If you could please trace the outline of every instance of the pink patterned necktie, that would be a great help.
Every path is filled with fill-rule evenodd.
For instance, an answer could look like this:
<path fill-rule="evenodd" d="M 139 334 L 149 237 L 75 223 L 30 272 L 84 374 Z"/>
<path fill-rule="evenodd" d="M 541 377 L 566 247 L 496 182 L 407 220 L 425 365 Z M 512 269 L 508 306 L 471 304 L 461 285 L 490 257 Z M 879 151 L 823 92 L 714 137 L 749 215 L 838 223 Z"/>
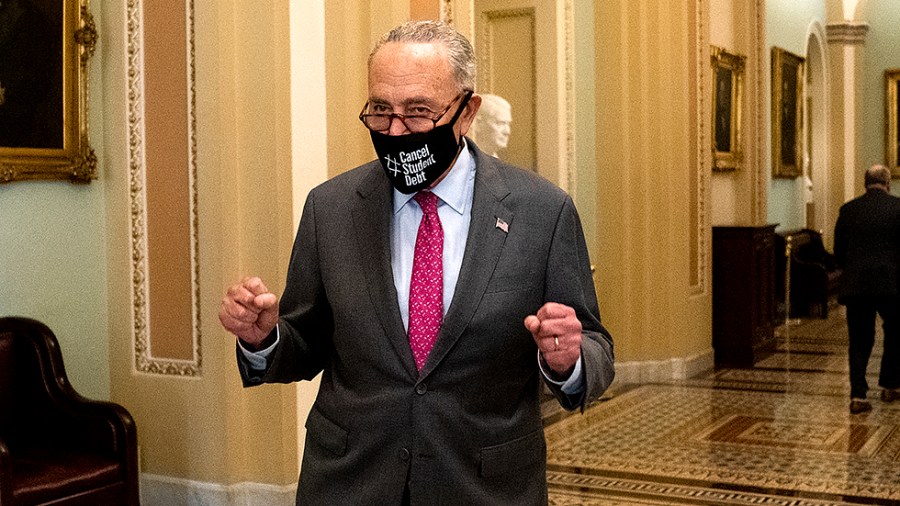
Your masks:
<path fill-rule="evenodd" d="M 418 370 L 421 370 L 435 341 L 442 322 L 443 310 L 443 271 L 442 267 L 443 231 L 437 211 L 437 197 L 429 191 L 422 191 L 413 196 L 424 213 L 418 229 L 415 247 L 409 297 L 409 340 Z"/>

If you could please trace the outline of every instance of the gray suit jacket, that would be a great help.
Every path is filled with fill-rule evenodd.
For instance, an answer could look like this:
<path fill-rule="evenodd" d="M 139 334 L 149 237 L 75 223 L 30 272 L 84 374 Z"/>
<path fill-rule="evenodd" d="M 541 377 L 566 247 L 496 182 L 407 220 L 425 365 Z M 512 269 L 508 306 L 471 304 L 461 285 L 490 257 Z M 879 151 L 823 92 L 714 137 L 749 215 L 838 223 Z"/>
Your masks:
<path fill-rule="evenodd" d="M 280 340 L 263 375 L 252 372 L 238 356 L 245 385 L 311 379 L 322 372 L 321 385 L 306 424 L 307 434 L 296 504 L 399 504 L 406 488 L 411 504 L 546 505 L 546 451 L 540 411 L 541 376 L 534 341 L 522 322 L 549 300 L 574 307 L 583 326 L 584 396 L 574 400 L 550 386 L 566 409 L 582 408 L 600 396 L 614 378 L 612 340 L 601 324 L 583 233 L 573 202 L 564 192 L 534 174 L 507 165 L 482 153 L 470 141 L 477 165 L 470 231 L 458 283 L 435 345 L 421 372 L 417 372 L 401 318 L 391 271 L 390 247 L 391 187 L 377 161 L 338 176 L 314 189 L 308 196 L 292 253 L 285 292 L 280 302 Z M 508 223 L 508 233 L 497 227 L 497 217 Z"/>

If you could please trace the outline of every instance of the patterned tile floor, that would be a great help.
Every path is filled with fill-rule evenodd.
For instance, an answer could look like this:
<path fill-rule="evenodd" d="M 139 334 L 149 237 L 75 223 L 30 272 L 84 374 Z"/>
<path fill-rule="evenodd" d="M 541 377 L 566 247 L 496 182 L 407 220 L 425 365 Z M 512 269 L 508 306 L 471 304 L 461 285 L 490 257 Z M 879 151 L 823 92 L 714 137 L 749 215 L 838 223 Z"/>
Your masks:
<path fill-rule="evenodd" d="M 778 328 L 778 350 L 751 369 L 719 369 L 689 380 L 618 388 L 609 399 L 590 407 L 583 415 L 551 414 L 547 415 L 548 477 L 551 505 L 735 505 L 818 506 L 871 504 L 900 505 L 900 402 L 886 404 L 878 400 L 877 376 L 881 348 L 875 349 L 869 369 L 871 413 L 849 415 L 845 321 L 838 309 L 825 320 L 806 320 Z"/>

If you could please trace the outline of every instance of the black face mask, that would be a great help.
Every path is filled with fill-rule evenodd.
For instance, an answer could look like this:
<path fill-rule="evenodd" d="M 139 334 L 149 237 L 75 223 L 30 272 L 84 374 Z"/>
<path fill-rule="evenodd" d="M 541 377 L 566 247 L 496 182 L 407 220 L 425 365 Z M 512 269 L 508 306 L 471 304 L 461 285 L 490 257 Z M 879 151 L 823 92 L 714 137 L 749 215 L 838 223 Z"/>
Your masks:
<path fill-rule="evenodd" d="M 444 174 L 456 157 L 462 146 L 461 139 L 457 139 L 453 131 L 453 127 L 467 104 L 472 93 L 467 93 L 454 116 L 449 123 L 438 126 L 427 132 L 393 136 L 370 130 L 370 135 L 380 162 L 392 186 L 403 194 L 410 194 L 429 187 Z"/>

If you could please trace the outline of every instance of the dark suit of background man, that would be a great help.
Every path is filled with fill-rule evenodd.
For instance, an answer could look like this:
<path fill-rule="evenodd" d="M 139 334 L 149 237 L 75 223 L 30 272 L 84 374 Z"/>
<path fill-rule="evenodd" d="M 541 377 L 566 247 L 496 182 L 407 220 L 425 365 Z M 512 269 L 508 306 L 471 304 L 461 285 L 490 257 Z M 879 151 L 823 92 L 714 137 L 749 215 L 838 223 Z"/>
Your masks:
<path fill-rule="evenodd" d="M 512 167 L 480 151 L 466 135 L 482 100 L 475 93 L 475 57 L 470 43 L 446 24 L 419 21 L 395 28 L 376 45 L 368 61 L 369 98 L 361 113 L 379 159 L 324 182 L 308 196 L 293 249 L 285 291 L 279 304 L 259 278 L 247 278 L 229 289 L 219 312 L 224 327 L 239 337 L 238 360 L 245 385 L 311 379 L 322 372 L 320 388 L 309 418 L 296 504 L 527 505 L 547 504 L 546 453 L 539 402 L 542 384 L 548 385 L 566 409 L 582 408 L 600 396 L 614 378 L 612 340 L 600 320 L 584 236 L 573 202 L 564 192 L 532 173 Z"/>
<path fill-rule="evenodd" d="M 900 198 L 890 195 L 891 173 L 885 166 L 877 165 L 867 170 L 865 176 L 866 193 L 842 205 L 835 227 L 834 244 L 835 259 L 842 272 L 840 280 L 839 301 L 846 306 L 849 341 L 849 357 L 851 392 L 850 411 L 855 414 L 870 410 L 872 405 L 866 400 L 868 388 L 866 372 L 874 342 L 876 313 L 883 319 L 884 351 L 880 369 L 879 384 L 883 389 L 881 397 L 886 403 L 900 398 L 900 331 L 898 317 L 900 302 L 898 291 L 900 264 Z"/>

